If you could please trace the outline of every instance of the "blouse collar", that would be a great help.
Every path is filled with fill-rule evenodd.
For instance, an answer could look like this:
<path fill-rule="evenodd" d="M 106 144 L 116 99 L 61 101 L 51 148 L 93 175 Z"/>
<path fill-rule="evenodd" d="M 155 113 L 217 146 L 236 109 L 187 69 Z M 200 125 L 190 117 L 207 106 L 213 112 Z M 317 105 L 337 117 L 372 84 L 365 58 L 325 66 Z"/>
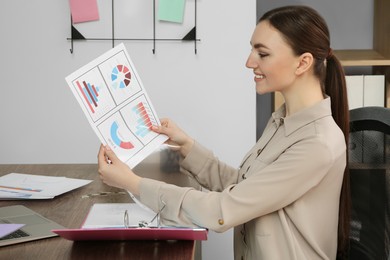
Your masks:
<path fill-rule="evenodd" d="M 284 103 L 281 107 L 272 114 L 273 120 L 277 127 L 282 124 L 284 124 L 286 136 L 290 135 L 292 133 L 298 129 L 321 118 L 332 115 L 331 110 L 331 102 L 330 97 L 326 97 L 326 98 L 310 107 L 306 108 L 286 117 L 286 108 Z"/>

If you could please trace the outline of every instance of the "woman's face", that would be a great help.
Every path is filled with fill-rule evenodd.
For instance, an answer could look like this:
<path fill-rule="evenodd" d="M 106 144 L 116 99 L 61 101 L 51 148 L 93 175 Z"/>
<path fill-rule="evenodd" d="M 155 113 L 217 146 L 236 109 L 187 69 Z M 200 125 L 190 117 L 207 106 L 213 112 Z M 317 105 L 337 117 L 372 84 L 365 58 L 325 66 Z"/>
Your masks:
<path fill-rule="evenodd" d="M 296 77 L 295 72 L 299 65 L 299 57 L 294 54 L 292 49 L 283 38 L 279 31 L 272 27 L 268 21 L 262 21 L 256 26 L 251 39 L 252 50 L 247 60 L 246 65 L 248 68 L 252 69 L 255 75 L 254 80 L 256 84 L 256 92 L 262 94 L 270 92 L 287 90 L 294 82 Z"/>

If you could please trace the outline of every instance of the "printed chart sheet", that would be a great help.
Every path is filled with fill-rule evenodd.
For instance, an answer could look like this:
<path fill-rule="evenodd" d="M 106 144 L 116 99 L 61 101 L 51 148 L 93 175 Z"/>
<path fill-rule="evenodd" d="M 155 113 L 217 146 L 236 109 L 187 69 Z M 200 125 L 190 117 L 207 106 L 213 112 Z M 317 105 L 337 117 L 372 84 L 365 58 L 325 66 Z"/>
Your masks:
<path fill-rule="evenodd" d="M 73 93 L 80 105 L 93 129 L 96 133 L 102 143 L 109 146 L 121 160 L 127 164 L 132 168 L 140 162 L 168 139 L 165 135 L 158 134 L 150 130 L 152 125 L 160 125 L 158 117 L 146 92 L 127 51 L 122 43 L 84 66 L 67 77 L 66 80 Z"/>

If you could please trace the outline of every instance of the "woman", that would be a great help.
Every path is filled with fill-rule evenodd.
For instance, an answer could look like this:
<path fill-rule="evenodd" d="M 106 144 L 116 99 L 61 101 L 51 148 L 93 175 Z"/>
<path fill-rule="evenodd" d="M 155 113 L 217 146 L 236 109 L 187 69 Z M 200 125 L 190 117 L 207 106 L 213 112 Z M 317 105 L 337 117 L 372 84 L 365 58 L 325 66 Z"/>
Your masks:
<path fill-rule="evenodd" d="M 102 146 L 99 152 L 99 172 L 103 181 L 107 184 L 128 190 L 138 196 L 144 204 L 157 211 L 166 204 L 160 216 L 166 225 L 198 225 L 220 233 L 234 227 L 234 259 L 335 259 L 338 250 L 342 254 L 348 235 L 348 195 L 348 175 L 344 173 L 347 161 L 346 147 L 348 138 L 348 109 L 343 69 L 331 50 L 328 29 L 325 22 L 315 10 L 302 6 L 288 6 L 269 11 L 261 18 L 254 31 L 251 40 L 252 49 L 245 66 L 253 70 L 256 92 L 260 94 L 279 91 L 285 99 L 285 104 L 273 113 L 261 138 L 247 154 L 238 169 L 229 166 L 220 161 L 209 151 L 187 135 L 169 119 L 163 119 L 160 126 L 152 129 L 159 133 L 166 134 L 169 138 L 168 143 L 176 145 L 182 157 L 181 167 L 211 192 L 206 193 L 189 188 L 184 188 L 149 179 L 139 177 L 116 157 L 110 149 Z"/>

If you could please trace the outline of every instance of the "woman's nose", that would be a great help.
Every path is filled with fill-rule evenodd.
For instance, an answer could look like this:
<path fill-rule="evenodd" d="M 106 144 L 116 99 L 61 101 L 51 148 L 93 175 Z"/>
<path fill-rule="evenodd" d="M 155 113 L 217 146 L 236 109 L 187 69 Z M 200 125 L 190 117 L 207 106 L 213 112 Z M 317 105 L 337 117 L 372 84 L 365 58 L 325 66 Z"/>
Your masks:
<path fill-rule="evenodd" d="M 251 52 L 247 59 L 246 63 L 246 67 L 249 68 L 253 69 L 254 68 L 257 66 L 255 61 L 254 60 L 252 56 L 252 54 Z"/>

